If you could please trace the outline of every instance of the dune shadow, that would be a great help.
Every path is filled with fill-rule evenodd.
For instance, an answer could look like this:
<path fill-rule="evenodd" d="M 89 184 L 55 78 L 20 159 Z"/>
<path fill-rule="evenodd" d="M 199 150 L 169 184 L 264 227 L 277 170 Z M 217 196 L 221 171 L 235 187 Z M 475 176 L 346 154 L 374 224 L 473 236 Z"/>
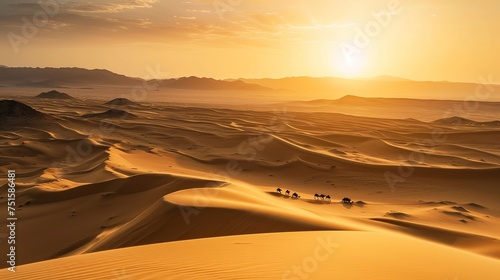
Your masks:
<path fill-rule="evenodd" d="M 469 212 L 467 209 L 461 206 L 452 206 L 451 208 L 457 211 L 462 212 Z"/>
<path fill-rule="evenodd" d="M 442 211 L 442 213 L 447 215 L 456 217 L 464 219 L 463 218 L 473 221 L 477 219 L 474 216 L 466 214 L 462 212 L 456 211 Z"/>
<path fill-rule="evenodd" d="M 404 213 L 405 212 L 393 211 L 392 210 L 388 212 L 383 216 L 385 216 L 397 219 L 406 219 L 411 218 L 411 215 Z"/>
<path fill-rule="evenodd" d="M 468 203 L 467 205 L 471 207 L 473 207 L 481 209 L 486 209 L 486 207 L 482 205 L 475 203 Z"/>
<path fill-rule="evenodd" d="M 353 204 L 351 203 L 347 203 L 341 202 L 342 206 L 348 209 L 352 208 L 353 206 Z"/>
<path fill-rule="evenodd" d="M 361 208 L 365 207 L 366 203 L 363 201 L 358 201 L 353 204 L 354 206 L 361 207 Z"/>
<path fill-rule="evenodd" d="M 456 202 L 448 201 L 427 201 L 419 200 L 420 205 L 421 204 L 430 205 L 453 205 L 457 204 Z"/>
<path fill-rule="evenodd" d="M 288 199 L 292 197 L 290 196 L 288 196 L 284 194 L 279 193 L 272 191 L 270 192 L 266 192 L 269 194 L 276 197 L 280 197 Z"/>
<path fill-rule="evenodd" d="M 303 199 L 309 203 L 313 204 L 317 204 L 321 205 L 326 204 L 332 204 L 332 202 L 328 200 L 324 200 L 323 202 L 323 200 L 311 199 Z"/>

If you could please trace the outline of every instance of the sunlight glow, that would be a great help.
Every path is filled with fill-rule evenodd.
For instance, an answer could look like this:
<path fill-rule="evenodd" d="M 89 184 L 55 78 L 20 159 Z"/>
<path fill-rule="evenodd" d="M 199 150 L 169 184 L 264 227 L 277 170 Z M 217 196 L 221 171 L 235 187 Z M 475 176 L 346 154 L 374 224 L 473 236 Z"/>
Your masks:
<path fill-rule="evenodd" d="M 366 53 L 362 52 L 352 55 L 348 57 L 339 52 L 337 52 L 333 59 L 333 66 L 336 73 L 341 76 L 346 77 L 360 77 L 366 69 L 367 60 Z"/>

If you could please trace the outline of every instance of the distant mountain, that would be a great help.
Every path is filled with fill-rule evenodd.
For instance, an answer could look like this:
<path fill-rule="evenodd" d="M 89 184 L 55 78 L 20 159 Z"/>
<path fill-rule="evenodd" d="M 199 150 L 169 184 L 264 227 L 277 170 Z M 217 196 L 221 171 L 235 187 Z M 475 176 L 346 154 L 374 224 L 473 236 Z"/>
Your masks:
<path fill-rule="evenodd" d="M 0 68 L 0 84 L 11 86 L 47 87 L 46 86 L 54 88 L 65 86 L 94 85 L 140 85 L 142 80 L 136 78 L 132 78 L 122 75 L 117 74 L 107 70 L 97 69 L 91 70 L 79 68 L 40 68 L 18 67 L 7 67 L 5 68 Z"/>
<path fill-rule="evenodd" d="M 125 106 L 130 105 L 138 105 L 138 103 L 132 101 L 126 98 L 116 98 L 112 100 L 103 104 L 108 105 Z"/>
<path fill-rule="evenodd" d="M 352 95 L 346 95 L 337 99 L 317 99 L 306 101 L 296 101 L 288 102 L 285 104 L 307 105 L 321 107 L 325 107 L 337 105 L 360 106 L 377 106 L 381 107 L 402 106 L 412 106 L 425 108 L 431 106 L 441 106 L 445 105 L 451 108 L 454 108 L 454 104 L 466 103 L 466 101 L 445 100 L 431 99 L 401 98 L 373 97 L 363 97 Z M 478 106 L 482 108 L 490 108 L 493 106 L 500 109 L 500 102 L 478 102 Z M 451 121 L 454 118 L 450 118 Z"/>
<path fill-rule="evenodd" d="M 386 75 L 382 75 L 371 78 L 365 80 L 382 81 L 411 81 L 411 80 L 399 77 L 392 76 Z"/>
<path fill-rule="evenodd" d="M 34 87 L 52 88 L 75 87 L 94 85 L 129 86 L 141 86 L 145 80 L 137 78 L 133 78 L 111 72 L 107 70 L 97 69 L 92 70 L 80 68 L 39 68 L 17 67 L 0 68 L 0 85 L 7 86 Z M 273 90 L 260 85 L 250 84 L 239 80 L 231 81 L 226 81 L 209 78 L 201 78 L 192 76 L 173 79 L 159 80 L 159 88 L 202 90 L 225 90 L 248 91 L 264 91 Z"/>
<path fill-rule="evenodd" d="M 40 94 L 34 97 L 39 98 L 57 99 L 73 99 L 75 98 L 66 93 L 61 92 L 54 90 L 50 90 L 52 91 L 44 92 L 40 93 Z"/>
<path fill-rule="evenodd" d="M 470 126 L 500 126 L 500 121 L 479 122 L 465 118 L 456 116 L 453 117 L 445 118 L 444 118 L 436 120 L 433 122 L 435 123 L 447 125 L 452 125 L 457 126 L 461 125 Z"/>
<path fill-rule="evenodd" d="M 387 76 L 382 76 L 377 78 L 360 80 L 326 77 L 322 78 L 306 77 L 291 77 L 279 79 L 239 79 L 242 81 L 275 89 L 279 89 L 292 91 L 303 94 L 305 93 L 313 98 L 339 98 L 346 95 L 352 95 L 368 97 L 412 98 L 419 99 L 463 100 L 473 97 L 479 87 L 482 87 L 482 92 L 488 90 L 491 92 L 500 92 L 500 85 L 488 85 L 487 89 L 482 85 L 471 83 L 439 82 L 419 81 L 404 80 L 404 79 Z M 490 98 L 494 100 L 481 100 L 484 101 L 498 101 L 500 97 L 491 94 Z"/>
<path fill-rule="evenodd" d="M 16 118 L 39 119 L 45 119 L 49 116 L 43 113 L 42 113 L 23 103 L 13 100 L 0 100 L 0 119 L 7 118 Z"/>
<path fill-rule="evenodd" d="M 345 80 L 338 78 L 323 78 L 301 77 L 287 77 L 289 78 L 273 79 L 268 78 L 260 79 L 240 79 L 240 81 L 253 84 L 257 84 L 266 87 L 276 89 L 282 89 L 296 91 L 321 92 L 327 91 L 331 91 L 339 82 Z"/>
<path fill-rule="evenodd" d="M 400 119 L 411 118 L 447 125 L 453 125 L 454 123 L 467 124 L 475 124 L 483 126 L 498 126 L 498 121 L 500 114 L 500 102 L 475 102 L 474 105 L 476 109 L 472 110 L 470 101 L 400 98 L 379 98 L 362 97 L 351 95 L 347 95 L 337 99 L 318 99 L 306 101 L 295 101 L 273 104 L 273 107 L 285 107 L 288 111 L 307 112 L 329 112 L 371 117 L 375 117 L 396 118 Z M 483 123 L 472 121 L 466 118 L 470 118 L 479 121 Z M 455 115 L 458 117 L 447 118 L 451 114 Z"/>
<path fill-rule="evenodd" d="M 350 95 L 346 95 L 336 100 L 334 100 L 334 102 L 339 103 L 346 103 L 363 102 L 369 102 L 379 98 L 367 98 L 358 96 Z"/>
<path fill-rule="evenodd" d="M 193 76 L 189 77 L 184 77 L 176 79 L 161 80 L 160 87 L 180 89 L 207 90 L 232 90 L 255 91 L 261 91 L 272 90 L 272 89 L 259 85 L 248 83 L 238 80 L 233 81 L 225 80 L 218 80 L 211 78 L 203 78 Z"/>
<path fill-rule="evenodd" d="M 218 80 L 211 78 L 192 77 L 159 80 L 159 88 L 164 89 L 206 90 L 213 91 L 225 90 L 244 91 L 264 91 L 270 95 L 284 93 L 292 99 L 303 99 L 303 97 L 332 99 L 348 95 L 352 95 L 368 97 L 375 97 L 380 96 L 394 98 L 435 99 L 446 100 L 463 100 L 474 96 L 479 87 L 483 87 L 482 97 L 486 96 L 485 90 L 492 92 L 500 92 L 500 85 L 488 85 L 484 90 L 485 86 L 471 83 L 437 82 L 414 81 L 390 76 L 380 76 L 369 79 L 349 79 L 329 77 L 318 78 L 308 77 L 293 77 L 278 79 L 254 79 Z M 91 70 L 79 68 L 38 68 L 16 67 L 0 67 L 0 86 L 38 87 L 43 88 L 86 87 L 94 85 L 102 85 L 134 87 L 143 85 L 144 80 L 137 78 L 133 78 L 111 72 L 107 70 L 97 69 Z M 492 100 L 479 100 L 482 101 L 494 101 L 500 99 L 498 95 L 492 94 L 488 97 Z"/>

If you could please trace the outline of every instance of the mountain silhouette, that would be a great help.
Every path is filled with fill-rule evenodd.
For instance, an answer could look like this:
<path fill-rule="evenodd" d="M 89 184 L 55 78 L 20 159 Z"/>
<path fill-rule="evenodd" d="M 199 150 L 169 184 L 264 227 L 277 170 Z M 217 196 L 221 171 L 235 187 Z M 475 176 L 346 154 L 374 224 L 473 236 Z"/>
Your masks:
<path fill-rule="evenodd" d="M 103 104 L 108 105 L 114 105 L 118 106 L 133 105 L 139 105 L 139 104 L 130 100 L 126 98 L 116 98 L 112 100 Z"/>
<path fill-rule="evenodd" d="M 27 105 L 23 103 L 13 100 L 0 100 L 0 118 L 22 118 L 39 119 L 43 119 L 47 118 L 47 115 L 38 111 Z"/>
<path fill-rule="evenodd" d="M 50 90 L 52 91 L 44 92 L 43 92 L 36 96 L 36 98 L 40 98 L 57 99 L 73 99 L 75 98 L 66 93 L 60 92 L 56 90 Z"/>

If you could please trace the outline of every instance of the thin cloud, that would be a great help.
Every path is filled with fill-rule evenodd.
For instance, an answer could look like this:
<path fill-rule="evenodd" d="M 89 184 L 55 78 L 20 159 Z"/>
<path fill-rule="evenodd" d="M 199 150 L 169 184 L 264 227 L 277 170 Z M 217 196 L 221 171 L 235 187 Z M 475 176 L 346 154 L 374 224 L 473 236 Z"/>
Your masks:
<path fill-rule="evenodd" d="M 86 2 L 78 2 L 74 1 L 63 4 L 59 6 L 60 11 L 64 12 L 81 13 L 117 13 L 122 12 L 127 10 L 131 10 L 141 8 L 151 8 L 159 0 L 114 0 L 100 3 Z M 50 5 L 51 2 L 43 3 L 45 2 L 35 3 L 26 2 L 22 3 L 12 3 L 8 6 L 12 8 L 22 9 L 26 10 L 33 11 L 41 10 L 43 5 Z"/>
<path fill-rule="evenodd" d="M 158 2 L 158 0 L 122 0 L 118 1 L 112 1 L 105 3 L 90 3 L 92 2 L 85 3 L 69 2 L 65 7 L 66 11 L 70 12 L 91 13 L 116 13 L 121 12 L 127 10 L 131 10 L 141 8 L 151 8 L 154 3 Z"/>

